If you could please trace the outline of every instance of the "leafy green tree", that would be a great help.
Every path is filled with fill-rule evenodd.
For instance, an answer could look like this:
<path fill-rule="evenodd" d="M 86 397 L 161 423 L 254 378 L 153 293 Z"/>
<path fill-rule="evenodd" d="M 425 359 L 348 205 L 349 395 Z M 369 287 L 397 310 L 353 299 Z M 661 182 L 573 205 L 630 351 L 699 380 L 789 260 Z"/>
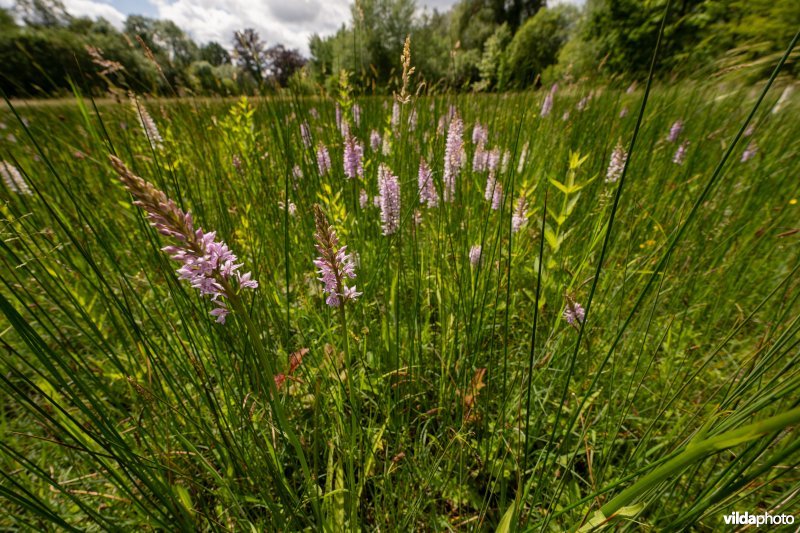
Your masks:
<path fill-rule="evenodd" d="M 501 89 L 507 75 L 507 69 L 505 65 L 505 50 L 512 37 L 508 24 L 504 23 L 496 29 L 494 33 L 486 40 L 482 57 L 478 65 L 478 69 L 480 76 L 480 82 L 475 88 L 481 90 L 488 90 L 497 87 Z"/>
<path fill-rule="evenodd" d="M 556 65 L 549 69 L 545 69 L 543 76 L 543 82 L 548 83 L 561 79 L 571 82 L 581 79 L 590 79 L 600 75 L 599 66 L 603 64 L 598 58 L 595 41 L 582 38 L 580 31 L 576 31 L 559 52 Z"/>
<path fill-rule="evenodd" d="M 16 0 L 15 9 L 25 24 L 31 27 L 55 27 L 67 25 L 72 17 L 67 11 L 63 3 L 59 0 Z"/>
<path fill-rule="evenodd" d="M 708 0 L 705 14 L 710 22 L 704 37 L 696 48 L 709 51 L 704 55 L 716 58 L 713 66 L 718 70 L 744 75 L 749 78 L 757 79 L 766 75 L 774 64 L 782 54 L 800 26 L 800 2 L 793 0 Z M 800 72 L 796 52 L 786 66 L 786 71 L 796 77 Z"/>
<path fill-rule="evenodd" d="M 451 21 L 451 38 L 454 43 L 459 43 L 459 48 L 466 50 L 476 50 L 481 51 L 486 40 L 493 34 L 498 23 L 494 7 L 487 0 L 466 0 L 454 5 Z"/>
<path fill-rule="evenodd" d="M 233 64 L 228 63 L 213 67 L 213 72 L 217 85 L 217 93 L 219 94 L 232 96 L 233 95 L 241 94 L 237 81 L 237 77 L 239 73 L 238 69 Z"/>
<path fill-rule="evenodd" d="M 352 7 L 352 14 L 354 25 L 363 40 L 363 45 L 365 53 L 361 59 L 362 67 L 366 64 L 373 73 L 378 83 L 385 84 L 398 64 L 405 39 L 411 33 L 415 4 L 413 0 L 361 0 Z"/>
<path fill-rule="evenodd" d="M 574 6 L 560 5 L 555 7 L 541 10 L 533 17 L 527 20 L 515 35 L 508 48 L 507 57 L 507 62 L 511 83 L 518 87 L 523 87 L 529 84 L 549 66 L 555 64 L 560 49 L 567 41 L 578 19 L 578 11 Z"/>
<path fill-rule="evenodd" d="M 213 41 L 199 47 L 199 56 L 201 60 L 206 62 L 213 66 L 217 66 L 230 63 L 231 61 L 230 55 L 226 49 L 218 42 Z"/>
<path fill-rule="evenodd" d="M 478 49 L 463 50 L 457 49 L 452 53 L 452 68 L 448 73 L 448 83 L 450 87 L 460 90 L 469 90 L 474 82 L 479 79 L 478 65 L 482 56 Z"/>
<path fill-rule="evenodd" d="M 320 82 L 333 72 L 334 53 L 333 38 L 324 38 L 314 33 L 309 40 L 309 47 L 311 58 L 309 65 L 309 70 L 310 74 L 316 81 Z"/>
<path fill-rule="evenodd" d="M 167 86 L 161 89 L 167 91 L 188 84 L 186 76 L 187 69 L 191 63 L 199 58 L 198 47 L 176 24 L 168 20 L 159 20 L 137 15 L 131 15 L 125 20 L 124 31 L 132 41 L 139 40 L 147 47 L 163 73 Z"/>
<path fill-rule="evenodd" d="M 199 58 L 199 51 L 195 42 L 180 28 L 173 22 L 169 20 L 158 20 L 155 25 L 155 37 L 158 41 L 159 47 L 166 55 L 167 61 L 178 69 L 183 69 Z"/>
<path fill-rule="evenodd" d="M 259 84 L 264 80 L 266 69 L 267 71 L 267 58 L 265 52 L 265 44 L 261 39 L 257 31 L 251 28 L 247 28 L 243 30 L 235 32 L 233 41 L 234 49 L 234 57 L 238 66 L 251 75 L 254 80 Z"/>
<path fill-rule="evenodd" d="M 591 47 L 596 53 L 595 61 L 602 62 L 606 73 L 612 75 L 624 73 L 642 78 L 648 72 L 667 0 L 590 0 L 587 4 L 587 20 L 583 37 L 595 45 Z M 675 70 L 689 72 L 700 65 L 706 65 L 718 52 L 715 46 L 698 47 L 708 33 L 712 20 L 709 9 L 713 3 L 706 0 L 684 0 L 674 3 L 666 22 L 662 44 L 656 67 L 659 72 L 671 72 Z"/>
<path fill-rule="evenodd" d="M 449 28 L 451 16 L 450 12 L 444 13 L 435 10 L 431 13 L 424 13 L 412 31 L 412 60 L 415 66 L 417 79 L 426 81 L 430 87 L 446 81 L 446 77 L 452 65 L 451 54 L 454 43 L 450 37 Z"/>
<path fill-rule="evenodd" d="M 358 86 L 362 89 L 381 87 L 385 87 L 397 67 L 406 36 L 412 34 L 415 7 L 414 0 L 365 0 L 355 3 L 351 9 L 351 27 L 342 26 L 334 35 L 324 38 L 314 35 L 310 40 L 311 63 L 309 71 L 319 83 L 327 83 L 334 89 L 338 76 L 338 72 L 343 69 L 353 73 Z"/>
<path fill-rule="evenodd" d="M 156 30 L 155 26 L 156 20 L 145 16 L 132 14 L 126 18 L 123 29 L 124 33 L 131 37 L 139 37 L 151 51 L 156 52 L 159 48 L 156 42 Z"/>
<path fill-rule="evenodd" d="M 80 80 L 82 71 L 92 71 L 92 66 L 87 57 L 82 43 L 75 34 L 63 29 L 31 29 L 13 34 L 0 36 L 0 62 L 3 66 L 2 87 L 5 92 L 13 96 L 43 96 L 68 90 L 70 80 Z"/>
<path fill-rule="evenodd" d="M 545 0 L 493 0 L 498 23 L 504 23 L 509 25 L 510 29 L 514 32 L 529 18 L 535 15 L 541 9 L 545 7 Z"/>
<path fill-rule="evenodd" d="M 13 32 L 18 29 L 17 25 L 11 12 L 4 8 L 0 7 L 0 32 L 4 33 Z"/>

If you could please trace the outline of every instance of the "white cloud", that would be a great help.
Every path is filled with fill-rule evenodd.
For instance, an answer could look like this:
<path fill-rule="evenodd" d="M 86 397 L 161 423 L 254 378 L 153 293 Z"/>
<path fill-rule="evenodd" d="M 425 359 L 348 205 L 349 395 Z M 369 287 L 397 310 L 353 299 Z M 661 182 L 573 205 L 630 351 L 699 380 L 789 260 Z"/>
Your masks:
<path fill-rule="evenodd" d="M 122 28 L 126 15 L 110 4 L 102 1 L 86 0 L 63 0 L 63 3 L 68 13 L 76 17 L 88 17 L 92 19 L 104 18 L 118 28 Z M 13 10 L 15 6 L 15 0 L 0 0 L 0 8 Z"/>
<path fill-rule="evenodd" d="M 269 45 L 281 43 L 291 48 L 297 48 L 304 54 L 308 55 L 308 38 L 315 33 L 327 35 L 335 32 L 341 25 L 350 21 L 350 8 L 352 0 L 139 0 L 154 7 L 157 18 L 172 20 L 198 42 L 216 41 L 230 49 L 234 31 L 250 27 L 254 28 Z M 107 0 L 63 0 L 66 8 L 73 16 L 87 16 L 94 19 L 103 17 L 117 27 L 121 27 L 132 6 L 138 6 L 136 1 Z M 446 10 L 454 4 L 457 0 L 418 0 L 418 8 Z M 582 5 L 586 0 L 550 0 L 549 4 L 568 3 Z M 0 0 L 0 6 L 12 7 L 14 0 Z M 116 3 L 123 11 L 111 4 Z"/>
<path fill-rule="evenodd" d="M 428 12 L 432 12 L 435 9 L 441 12 L 447 11 L 455 4 L 457 0 L 429 0 L 422 2 L 417 2 L 417 6 L 418 10 L 427 8 Z"/>
<path fill-rule="evenodd" d="M 223 3 L 218 0 L 152 0 L 160 18 L 170 19 L 187 32 L 198 42 L 217 41 L 229 48 L 234 31 L 250 27 L 254 28 L 269 45 L 281 43 L 291 48 L 299 48 L 303 53 L 308 54 L 308 39 L 313 33 L 330 34 L 350 19 L 350 9 L 348 0 L 231 0 Z"/>
<path fill-rule="evenodd" d="M 304 54 L 308 55 L 308 39 L 313 34 L 328 35 L 334 33 L 342 24 L 349 23 L 351 0 L 149 0 L 157 9 L 158 17 L 169 19 L 185 30 L 197 41 L 201 43 L 214 40 L 230 48 L 234 31 L 250 27 L 254 28 L 269 45 L 281 43 L 291 48 L 297 48 Z M 441 10 L 449 8 L 456 0 L 424 0 L 417 3 L 421 6 L 437 7 Z"/>
<path fill-rule="evenodd" d="M 104 2 L 91 0 L 62 0 L 65 7 L 70 14 L 77 17 L 88 17 L 92 19 L 104 18 L 116 27 L 121 28 L 124 22 L 126 15 L 121 12 L 110 4 Z"/>

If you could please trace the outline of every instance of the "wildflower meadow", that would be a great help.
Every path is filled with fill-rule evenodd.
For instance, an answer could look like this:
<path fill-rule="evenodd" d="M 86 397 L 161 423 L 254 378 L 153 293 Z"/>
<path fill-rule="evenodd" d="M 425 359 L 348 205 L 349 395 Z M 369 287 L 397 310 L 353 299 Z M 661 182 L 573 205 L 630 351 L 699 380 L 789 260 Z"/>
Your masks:
<path fill-rule="evenodd" d="M 50 102 L 6 101 L 0 112 L 0 309 L 0 493 L 2 530 L 283 531 L 719 531 L 732 513 L 800 514 L 800 156 L 800 102 L 781 73 L 792 48 L 771 64 L 771 76 L 751 85 L 705 82 L 564 84 L 505 94 L 440 94 L 415 84 L 413 46 L 408 41 L 389 95 L 360 96 L 344 71 L 335 90 L 314 96 L 156 98 L 116 88 L 110 98 L 92 98 L 75 86 L 72 97 Z"/>

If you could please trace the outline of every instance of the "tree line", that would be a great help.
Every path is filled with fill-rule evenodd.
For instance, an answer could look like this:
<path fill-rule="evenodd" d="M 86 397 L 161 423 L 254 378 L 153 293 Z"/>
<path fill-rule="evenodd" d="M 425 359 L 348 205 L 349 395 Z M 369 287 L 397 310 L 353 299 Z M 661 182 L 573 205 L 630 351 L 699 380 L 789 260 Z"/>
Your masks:
<path fill-rule="evenodd" d="M 18 0 L 13 10 L 0 9 L 0 89 L 11 97 L 51 96 L 70 93 L 75 83 L 81 90 L 95 94 L 103 94 L 110 85 L 138 92 L 169 96 L 190 94 L 205 95 L 227 95 L 250 94 L 274 90 L 287 85 L 290 77 L 308 62 L 298 51 L 279 44 L 268 46 L 253 29 L 234 32 L 228 47 L 216 42 L 198 44 L 172 21 L 155 19 L 139 15 L 129 15 L 120 30 L 106 20 L 71 16 L 59 0 Z"/>
<path fill-rule="evenodd" d="M 119 30 L 105 20 L 71 16 L 58 0 L 18 0 L 12 11 L 0 9 L 0 87 L 8 96 L 45 96 L 70 92 L 74 83 L 83 90 L 98 94 L 106 90 L 110 81 L 135 91 L 162 95 L 261 94 L 289 87 L 300 92 L 316 92 L 321 86 L 334 91 L 343 69 L 350 72 L 355 89 L 369 94 L 390 91 L 396 79 L 405 37 L 410 35 L 417 79 L 423 81 L 427 90 L 488 91 L 515 90 L 560 80 L 639 78 L 646 76 L 667 0 L 586 0 L 583 6 L 564 4 L 547 6 L 545 0 L 461 0 L 447 11 L 418 10 L 414 0 L 358 0 L 351 6 L 351 20 L 330 36 L 313 35 L 309 41 L 310 59 L 280 44 L 269 46 L 253 28 L 234 32 L 229 43 L 197 43 L 173 22 L 130 14 Z M 749 81 L 763 77 L 800 27 L 800 3 L 796 0 L 673 0 L 665 22 L 664 39 L 655 72 L 662 78 L 733 76 Z M 786 72 L 796 78 L 798 71 L 797 53 L 791 57 Z"/>
<path fill-rule="evenodd" d="M 545 0 L 461 0 L 446 12 L 427 11 L 417 17 L 414 0 L 360 0 L 351 7 L 351 22 L 329 37 L 313 36 L 310 41 L 311 59 L 308 67 L 316 81 L 333 85 L 340 68 L 356 73 L 364 87 L 381 86 L 396 75 L 405 35 L 412 35 L 414 62 L 419 76 L 432 86 L 471 91 L 519 90 L 534 84 L 597 78 L 640 79 L 646 77 L 668 0 L 586 0 L 581 7 L 563 3 L 547 6 Z M 734 76 L 750 81 L 763 77 L 775 63 L 800 28 L 800 0 L 672 0 L 665 22 L 664 38 L 655 73 L 662 78 Z M 798 72 L 797 53 L 793 55 L 785 71 L 796 78 Z"/>

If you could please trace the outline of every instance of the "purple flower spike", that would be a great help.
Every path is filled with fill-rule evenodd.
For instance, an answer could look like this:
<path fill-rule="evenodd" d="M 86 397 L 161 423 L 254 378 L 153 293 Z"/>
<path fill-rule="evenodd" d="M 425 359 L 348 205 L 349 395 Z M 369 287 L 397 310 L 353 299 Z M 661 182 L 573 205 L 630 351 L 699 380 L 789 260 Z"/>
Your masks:
<path fill-rule="evenodd" d="M 747 161 L 751 159 L 755 156 L 758 151 L 758 147 L 754 141 L 751 141 L 746 148 L 743 153 L 741 159 L 742 163 Z"/>
<path fill-rule="evenodd" d="M 391 123 L 392 128 L 395 129 L 398 127 L 400 119 L 400 107 L 399 102 L 395 101 L 392 108 Z"/>
<path fill-rule="evenodd" d="M 482 143 L 477 145 L 473 157 L 473 172 L 482 172 L 486 170 L 488 166 L 488 160 L 489 152 L 485 148 Z"/>
<path fill-rule="evenodd" d="M 491 202 L 491 210 L 498 210 L 502 207 L 503 193 L 501 184 L 497 182 L 494 170 L 491 170 L 487 178 L 487 182 L 485 192 L 485 199 Z"/>
<path fill-rule="evenodd" d="M 400 219 L 400 196 L 399 181 L 397 176 L 393 175 L 390 169 L 385 164 L 381 164 L 378 170 L 378 185 L 380 197 L 380 203 L 382 226 L 384 235 L 390 235 L 396 232 L 399 227 Z"/>
<path fill-rule="evenodd" d="M 337 102 L 335 105 L 335 116 L 336 126 L 339 131 L 343 133 L 342 131 L 344 122 L 343 121 L 342 111 L 340 106 Z"/>
<path fill-rule="evenodd" d="M 347 178 L 351 179 L 363 176 L 363 167 L 362 163 L 363 147 L 354 136 L 348 135 L 345 142 L 344 149 L 344 171 Z"/>
<path fill-rule="evenodd" d="M 519 231 L 527 222 L 527 202 L 525 197 L 520 197 L 517 202 L 516 208 L 512 216 L 512 232 L 515 233 Z"/>
<path fill-rule="evenodd" d="M 382 140 L 380 135 L 377 130 L 373 129 L 370 134 L 370 146 L 373 151 L 377 151 L 381 148 L 382 144 Z"/>
<path fill-rule="evenodd" d="M 502 207 L 503 195 L 503 191 L 501 183 L 496 183 L 492 197 L 491 209 L 497 211 Z"/>
<path fill-rule="evenodd" d="M 585 310 L 580 304 L 568 297 L 568 301 L 563 313 L 563 317 L 569 325 L 578 329 L 583 323 L 585 319 Z"/>
<path fill-rule="evenodd" d="M 317 147 L 317 153 L 316 151 L 317 161 L 318 167 L 320 175 L 323 176 L 327 174 L 331 167 L 331 162 L 329 152 L 324 144 L 320 143 Z"/>
<path fill-rule="evenodd" d="M 320 276 L 318 279 L 324 283 L 323 292 L 327 294 L 326 303 L 332 307 L 338 307 L 348 300 L 354 300 L 362 294 L 356 291 L 356 286 L 346 287 L 346 279 L 356 279 L 355 266 L 350 254 L 346 253 L 346 246 L 340 246 L 336 232 L 330 225 L 320 206 L 315 204 L 314 211 L 316 229 L 315 236 L 316 243 L 315 247 L 320 255 L 314 262 Z"/>
<path fill-rule="evenodd" d="M 145 211 L 152 226 L 161 234 L 176 239 L 179 243 L 161 248 L 174 260 L 183 264 L 176 271 L 180 279 L 188 282 L 204 296 L 209 296 L 216 307 L 209 313 L 216 318 L 216 322 L 223 323 L 230 311 L 225 300 L 235 296 L 237 290 L 258 288 L 258 282 L 253 280 L 250 273 L 241 274 L 238 270 L 242 265 L 224 242 L 216 239 L 216 232 L 206 232 L 201 228 L 194 229 L 192 214 L 183 211 L 161 191 L 157 189 L 150 183 L 132 173 L 121 160 L 113 156 L 108 156 L 123 184 L 134 198 L 134 204 Z"/>
<path fill-rule="evenodd" d="M 420 199 L 420 203 L 427 204 L 427 206 L 432 208 L 438 205 L 439 198 L 435 186 L 431 170 L 423 158 L 422 160 L 421 158 L 418 175 L 418 187 Z"/>
<path fill-rule="evenodd" d="M 312 144 L 312 140 L 310 130 L 308 124 L 304 121 L 300 126 L 301 135 L 303 143 L 305 147 L 310 147 Z"/>
<path fill-rule="evenodd" d="M 618 143 L 612 153 L 607 171 L 606 182 L 609 183 L 614 183 L 621 177 L 627 158 L 627 153 L 620 143 Z"/>
<path fill-rule="evenodd" d="M 472 135 L 472 141 L 474 145 L 484 144 L 488 142 L 488 132 L 487 128 L 483 126 L 479 123 L 476 123 L 473 128 Z"/>
<path fill-rule="evenodd" d="M 29 196 L 33 194 L 30 188 L 18 169 L 13 165 L 5 161 L 0 161 L 0 174 L 7 188 L 15 193 Z"/>
<path fill-rule="evenodd" d="M 683 130 L 683 120 L 677 120 L 672 124 L 667 140 L 670 142 L 676 142 L 678 138 Z"/>
<path fill-rule="evenodd" d="M 130 93 L 131 105 L 139 120 L 140 125 L 145 135 L 153 150 L 161 150 L 163 147 L 163 139 L 154 120 L 145 107 L 139 101 L 135 94 Z"/>
<path fill-rule="evenodd" d="M 498 169 L 500 162 L 500 152 L 499 148 L 495 147 L 495 148 L 491 150 L 488 154 L 487 159 L 487 169 L 490 171 L 495 171 Z"/>
<path fill-rule="evenodd" d="M 540 117 L 545 117 L 550 114 L 553 106 L 555 94 L 558 88 L 558 84 L 553 84 L 553 85 L 547 95 L 545 96 L 540 113 Z"/>
<path fill-rule="evenodd" d="M 443 197 L 446 202 L 452 201 L 455 195 L 455 180 L 459 173 L 463 163 L 463 122 L 453 109 L 453 115 L 449 125 L 446 143 L 443 179 L 444 187 Z"/>
<path fill-rule="evenodd" d="M 473 245 L 469 252 L 469 260 L 472 266 L 476 266 L 480 263 L 481 259 L 482 251 L 482 247 L 479 245 Z"/>
<path fill-rule="evenodd" d="M 672 160 L 674 164 L 682 165 L 685 159 L 688 146 L 688 141 L 684 141 L 684 142 L 680 144 L 675 153 Z"/>

